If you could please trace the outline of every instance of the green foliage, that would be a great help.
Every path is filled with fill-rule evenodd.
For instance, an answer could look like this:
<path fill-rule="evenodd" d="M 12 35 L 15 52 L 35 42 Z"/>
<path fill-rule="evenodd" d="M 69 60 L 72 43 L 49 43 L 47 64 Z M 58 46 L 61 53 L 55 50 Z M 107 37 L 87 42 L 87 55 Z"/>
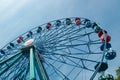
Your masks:
<path fill-rule="evenodd" d="M 117 76 L 116 80 L 120 80 L 120 66 L 116 71 Z"/>

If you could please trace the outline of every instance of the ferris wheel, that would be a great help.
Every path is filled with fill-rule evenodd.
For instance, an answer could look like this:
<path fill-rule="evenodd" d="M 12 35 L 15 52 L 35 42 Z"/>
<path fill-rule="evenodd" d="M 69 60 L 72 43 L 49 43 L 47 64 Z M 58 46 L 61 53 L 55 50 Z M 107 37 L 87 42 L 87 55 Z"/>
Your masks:
<path fill-rule="evenodd" d="M 99 80 L 103 80 L 104 76 L 104 72 L 108 69 L 108 60 L 112 60 L 116 57 L 116 53 L 112 48 L 111 43 L 110 45 L 111 37 L 107 31 L 103 29 L 96 23 L 95 22 L 85 18 L 76 17 L 72 17 L 70 18 L 65 18 L 52 21 L 36 27 L 26 32 L 10 42 L 0 49 L 0 80 L 94 80 L 96 76 L 99 76 Z M 109 76 L 111 77 L 107 77 L 113 80 L 113 76 L 112 78 L 110 74 Z"/>

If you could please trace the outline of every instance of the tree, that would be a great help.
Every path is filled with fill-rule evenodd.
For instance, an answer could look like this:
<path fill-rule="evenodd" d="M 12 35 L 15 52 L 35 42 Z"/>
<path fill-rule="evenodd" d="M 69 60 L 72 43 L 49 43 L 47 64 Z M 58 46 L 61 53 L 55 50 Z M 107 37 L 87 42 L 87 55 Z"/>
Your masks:
<path fill-rule="evenodd" d="M 116 80 L 120 80 L 120 66 L 116 71 L 117 76 Z"/>

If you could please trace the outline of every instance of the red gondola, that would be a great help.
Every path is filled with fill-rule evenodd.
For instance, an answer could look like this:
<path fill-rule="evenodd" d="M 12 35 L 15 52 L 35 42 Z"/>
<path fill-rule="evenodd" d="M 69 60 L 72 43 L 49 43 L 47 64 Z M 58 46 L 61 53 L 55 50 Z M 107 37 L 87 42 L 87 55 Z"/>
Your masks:
<path fill-rule="evenodd" d="M 23 41 L 23 37 L 21 36 L 17 39 L 17 43 L 21 43 Z"/>
<path fill-rule="evenodd" d="M 100 30 L 98 33 L 99 38 L 100 37 L 104 34 L 107 34 L 107 31 L 105 30 Z"/>
<path fill-rule="evenodd" d="M 80 18 L 77 18 L 75 19 L 76 25 L 80 25 L 81 23 L 81 22 Z"/>
<path fill-rule="evenodd" d="M 108 34 L 104 35 L 104 34 L 99 38 L 103 41 L 101 42 L 110 42 L 111 40 L 111 36 L 107 35 Z"/>
<path fill-rule="evenodd" d="M 47 23 L 46 28 L 49 29 L 50 29 L 52 25 L 50 24 L 52 23 Z"/>

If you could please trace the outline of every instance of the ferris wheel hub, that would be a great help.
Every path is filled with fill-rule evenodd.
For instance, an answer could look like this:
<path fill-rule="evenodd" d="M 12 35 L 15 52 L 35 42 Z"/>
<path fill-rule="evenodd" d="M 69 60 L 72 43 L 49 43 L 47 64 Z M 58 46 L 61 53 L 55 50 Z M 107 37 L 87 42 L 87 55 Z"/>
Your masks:
<path fill-rule="evenodd" d="M 25 48 L 26 47 L 32 45 L 34 41 L 34 39 L 30 39 L 28 40 L 24 43 Z"/>
<path fill-rule="evenodd" d="M 30 39 L 28 40 L 24 43 L 22 48 L 21 49 L 23 53 L 29 53 L 31 47 L 32 48 L 34 49 L 35 48 L 33 43 L 34 41 L 34 39 Z"/>

